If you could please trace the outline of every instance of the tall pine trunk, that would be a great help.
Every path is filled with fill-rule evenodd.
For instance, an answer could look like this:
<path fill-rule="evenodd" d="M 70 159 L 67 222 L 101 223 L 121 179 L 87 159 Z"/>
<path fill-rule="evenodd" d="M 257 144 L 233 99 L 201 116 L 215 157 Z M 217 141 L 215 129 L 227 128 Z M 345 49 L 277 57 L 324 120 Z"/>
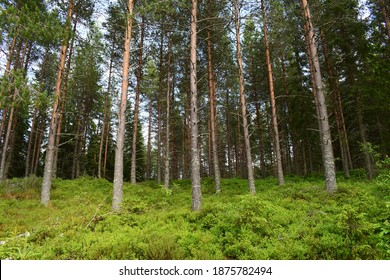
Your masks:
<path fill-rule="evenodd" d="M 132 28 L 133 6 L 133 0 L 129 0 L 127 6 L 127 10 L 126 19 L 127 19 L 125 35 L 124 46 L 123 60 L 122 71 L 122 78 L 121 97 L 119 106 L 118 119 L 118 126 L 116 146 L 115 157 L 114 171 L 113 194 L 112 208 L 114 212 L 119 212 L 123 198 L 123 164 L 124 142 L 125 131 L 126 115 L 127 98 L 128 86 L 129 82 L 128 78 L 130 63 L 130 45 Z"/>
<path fill-rule="evenodd" d="M 101 134 L 99 147 L 98 164 L 98 178 L 101 178 L 102 163 L 103 149 L 105 137 L 106 132 L 108 135 L 109 120 L 108 116 L 109 114 L 108 110 L 110 109 L 109 106 L 110 104 L 109 99 L 111 87 L 111 83 L 112 71 L 113 66 L 115 41 L 116 40 L 114 39 L 112 44 L 111 49 L 110 59 L 109 66 L 109 70 L 107 88 L 106 92 L 104 105 L 103 122 Z M 116 37 L 114 33 L 114 38 Z"/>
<path fill-rule="evenodd" d="M 282 161 L 280 145 L 278 123 L 277 110 L 276 106 L 274 89 L 272 68 L 270 54 L 270 48 L 268 38 L 268 34 L 266 18 L 264 3 L 264 0 L 261 0 L 261 4 L 263 23 L 265 44 L 266 50 L 266 60 L 268 76 L 269 83 L 270 97 L 272 116 L 273 132 L 276 157 L 277 171 L 278 183 L 280 187 L 285 184 L 283 172 L 283 168 Z"/>
<path fill-rule="evenodd" d="M 138 130 L 139 108 L 139 104 L 141 85 L 141 79 L 143 63 L 143 49 L 144 41 L 145 21 L 144 16 L 142 16 L 141 29 L 141 37 L 139 54 L 139 58 L 137 74 L 136 96 L 135 98 L 134 119 L 134 123 L 132 137 L 132 141 L 131 164 L 131 184 L 136 184 L 136 167 L 137 157 L 136 159 L 137 151 L 137 134 Z"/>
<path fill-rule="evenodd" d="M 212 57 L 212 52 L 211 31 L 207 29 L 207 50 L 208 72 L 209 95 L 210 103 L 210 110 L 211 142 L 212 148 L 213 164 L 215 183 L 215 188 L 217 194 L 221 191 L 221 186 L 220 182 L 221 178 L 219 163 L 218 154 L 218 146 L 216 122 L 216 89 L 215 72 Z M 208 1 L 210 6 L 211 0 Z M 208 8 L 211 9 L 211 7 Z"/>
<path fill-rule="evenodd" d="M 53 162 L 53 177 L 54 179 L 57 175 L 58 156 L 61 134 L 62 126 L 64 114 L 68 83 L 70 71 L 72 55 L 73 55 L 74 45 L 76 34 L 78 19 L 78 13 L 77 13 L 74 20 L 73 30 L 72 31 L 73 35 L 71 41 L 67 62 L 65 73 L 64 80 L 62 84 L 62 88 L 60 98 L 59 118 L 58 120 L 56 136 L 55 143 L 55 152 Z"/>
<path fill-rule="evenodd" d="M 197 87 L 197 0 L 192 0 L 191 18 L 190 41 L 190 88 L 191 92 L 190 107 L 191 129 L 191 168 L 192 190 L 192 211 L 198 211 L 201 209 L 202 197 L 201 193 L 200 176 L 200 160 L 198 146 L 198 139 L 199 135 L 198 130 L 198 119 L 197 94 L 198 96 Z"/>
<path fill-rule="evenodd" d="M 236 35 L 236 47 L 237 57 L 238 71 L 240 92 L 240 96 L 242 119 L 243 125 L 245 146 L 247 166 L 248 180 L 249 189 L 251 194 L 255 194 L 256 192 L 254 181 L 254 174 L 252 161 L 250 140 L 249 137 L 249 133 L 246 108 L 246 103 L 244 89 L 244 83 L 243 66 L 241 48 L 240 38 L 239 17 L 238 4 L 238 0 L 234 0 L 234 16 Z"/>
<path fill-rule="evenodd" d="M 169 185 L 170 177 L 170 94 L 171 88 L 170 90 L 171 80 L 171 74 L 170 69 L 171 65 L 171 53 L 172 43 L 171 32 L 169 29 L 168 34 L 168 48 L 167 71 L 167 81 L 166 104 L 166 121 L 165 126 L 166 124 L 165 130 L 166 128 L 165 135 L 165 145 L 164 170 L 164 188 L 168 189 Z"/>
<path fill-rule="evenodd" d="M 317 92 L 318 104 L 318 111 L 319 115 L 322 150 L 324 165 L 324 170 L 326 189 L 328 193 L 334 193 L 337 188 L 336 181 L 335 166 L 333 152 L 332 141 L 325 98 L 325 94 L 323 88 L 321 73 L 318 56 L 317 47 L 315 40 L 314 30 L 311 19 L 310 12 L 307 0 L 301 0 L 301 2 L 305 17 L 305 20 L 308 25 L 308 30 L 305 34 L 308 38 L 310 46 L 311 54 L 309 58 L 313 62 L 314 70 L 315 84 Z"/>
<path fill-rule="evenodd" d="M 160 50 L 159 48 L 159 81 L 158 102 L 158 114 L 157 118 L 158 123 L 157 134 L 157 164 L 156 168 L 157 168 L 156 174 L 157 178 L 157 183 L 160 184 L 161 182 L 161 140 L 162 128 L 161 124 L 162 120 L 161 121 L 162 111 L 162 98 L 163 94 L 162 90 L 162 76 L 163 70 L 162 72 L 163 64 L 163 48 L 164 32 L 163 25 L 161 22 Z"/>
<path fill-rule="evenodd" d="M 65 65 L 66 55 L 67 50 L 68 46 L 68 38 L 65 38 L 63 41 L 60 54 L 60 60 L 58 68 L 56 84 L 55 87 L 54 100 L 51 119 L 49 130 L 49 134 L 48 141 L 43 178 L 41 194 L 41 203 L 46 206 L 50 203 L 50 194 L 51 184 L 53 176 L 53 165 L 55 149 L 55 142 L 58 117 L 59 112 L 58 111 L 59 101 L 61 93 L 61 86 L 63 70 Z M 67 17 L 67 22 L 66 29 L 69 30 L 74 6 L 74 0 L 69 0 L 69 5 Z"/>

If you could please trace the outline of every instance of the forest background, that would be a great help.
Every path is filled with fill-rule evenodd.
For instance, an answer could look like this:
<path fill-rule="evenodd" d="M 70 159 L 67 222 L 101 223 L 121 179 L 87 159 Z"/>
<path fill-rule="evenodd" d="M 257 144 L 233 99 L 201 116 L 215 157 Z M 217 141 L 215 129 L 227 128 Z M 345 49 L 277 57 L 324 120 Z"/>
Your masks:
<path fill-rule="evenodd" d="M 389 237 L 388 213 L 390 120 L 389 105 L 390 35 L 389 4 L 387 0 L 358 1 L 354 0 L 248 1 L 103 1 L 81 0 L 57 1 L 14 1 L 0 0 L 0 35 L 2 75 L 0 81 L 0 175 L 3 199 L 15 199 L 13 192 L 22 192 L 34 198 L 38 192 L 43 206 L 54 207 L 51 196 L 65 179 L 103 178 L 113 183 L 112 210 L 118 213 L 125 208 L 123 179 L 146 190 L 162 187 L 165 208 L 175 188 L 192 186 L 192 210 L 202 210 L 202 193 L 224 195 L 236 188 L 223 187 L 247 184 L 250 194 L 255 195 L 271 177 L 277 178 L 281 193 L 289 189 L 289 184 L 306 185 L 299 178 L 315 177 L 326 186 L 310 194 L 328 199 L 349 189 L 352 193 L 363 191 L 379 199 L 370 215 L 365 210 L 345 209 L 347 220 L 366 212 L 365 221 L 375 217 L 369 236 L 377 235 L 378 240 L 368 246 L 382 246 L 368 257 L 382 258 L 388 254 L 388 247 L 382 245 Z M 354 187 L 362 179 L 367 186 L 367 190 Z M 264 220 L 249 222 L 251 225 Z M 238 253 L 233 258 L 243 257 Z"/>

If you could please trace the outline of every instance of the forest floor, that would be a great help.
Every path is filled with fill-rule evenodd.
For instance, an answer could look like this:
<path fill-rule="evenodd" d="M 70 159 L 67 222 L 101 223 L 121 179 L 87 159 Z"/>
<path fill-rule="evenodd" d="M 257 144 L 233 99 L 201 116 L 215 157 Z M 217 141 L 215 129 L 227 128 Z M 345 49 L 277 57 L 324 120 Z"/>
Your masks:
<path fill-rule="evenodd" d="M 136 185 L 124 184 L 124 200 L 121 213 L 117 214 L 111 211 L 112 183 L 102 179 L 84 177 L 74 180 L 55 179 L 52 188 L 52 199 L 48 208 L 39 203 L 41 179 L 35 177 L 7 180 L 0 183 L 0 259 L 206 259 L 390 259 L 390 174 L 389 169 L 372 182 L 365 180 L 361 172 L 354 172 L 351 180 L 338 176 L 338 191 L 333 195 L 326 194 L 322 176 L 300 177 L 286 177 L 286 186 L 278 187 L 275 177 L 256 180 L 257 195 L 249 195 L 247 181 L 242 179 L 222 179 L 222 193 L 215 195 L 213 178 L 202 179 L 203 202 L 201 212 L 191 212 L 191 182 L 187 180 L 173 181 L 169 190 L 165 190 L 154 182 L 144 182 Z"/>

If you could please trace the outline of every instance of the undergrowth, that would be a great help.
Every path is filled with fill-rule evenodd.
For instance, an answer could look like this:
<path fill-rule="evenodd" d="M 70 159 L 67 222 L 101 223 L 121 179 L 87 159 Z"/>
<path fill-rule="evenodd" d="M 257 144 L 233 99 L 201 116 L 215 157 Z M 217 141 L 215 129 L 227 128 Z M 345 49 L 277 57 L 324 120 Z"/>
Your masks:
<path fill-rule="evenodd" d="M 0 183 L 0 259 L 154 259 L 158 260 L 173 259 L 390 259 L 390 214 L 388 173 L 383 173 L 375 181 L 369 182 L 360 178 L 339 180 L 337 193 L 328 196 L 320 177 L 286 177 L 286 185 L 278 188 L 276 178 L 268 178 L 256 181 L 257 195 L 249 195 L 247 181 L 240 179 L 224 179 L 221 184 L 222 192 L 215 195 L 213 179 L 207 178 L 202 180 L 203 205 L 200 212 L 191 212 L 191 181 L 185 180 L 172 182 L 169 192 L 154 182 L 144 182 L 136 185 L 124 184 L 125 195 L 121 213 L 112 213 L 111 208 L 112 184 L 105 180 L 85 177 L 74 180 L 54 179 L 52 189 L 51 203 L 47 208 L 39 204 L 41 179 L 35 177 L 7 180 Z"/>

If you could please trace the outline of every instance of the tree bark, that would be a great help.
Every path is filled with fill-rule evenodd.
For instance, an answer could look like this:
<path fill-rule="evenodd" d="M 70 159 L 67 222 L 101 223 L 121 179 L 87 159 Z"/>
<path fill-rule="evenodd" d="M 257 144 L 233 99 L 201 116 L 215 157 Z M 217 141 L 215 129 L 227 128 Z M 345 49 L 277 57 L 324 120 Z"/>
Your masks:
<path fill-rule="evenodd" d="M 134 123 L 132 137 L 132 141 L 131 164 L 131 184 L 136 184 L 137 179 L 136 178 L 136 171 L 137 157 L 136 159 L 137 151 L 137 137 L 138 127 L 139 109 L 140 89 L 141 85 L 141 81 L 143 62 L 143 51 L 144 39 L 145 25 L 145 21 L 144 16 L 142 16 L 141 29 L 141 35 L 139 55 L 139 59 L 137 73 L 137 81 L 136 90 L 134 114 Z"/>
<path fill-rule="evenodd" d="M 278 123 L 277 110 L 276 106 L 274 89 L 272 68 L 270 54 L 270 48 L 268 38 L 268 34 L 266 18 L 264 3 L 264 0 L 261 0 L 261 4 L 263 23 L 265 44 L 266 50 L 266 60 L 268 75 L 269 83 L 270 97 L 272 116 L 273 132 L 276 157 L 277 171 L 278 182 L 279 186 L 283 186 L 285 183 L 283 172 L 283 168 L 281 154 L 279 135 Z"/>
<path fill-rule="evenodd" d="M 66 69 L 65 72 L 64 80 L 62 84 L 62 88 L 59 103 L 60 101 L 59 110 L 59 117 L 58 121 L 57 128 L 55 143 L 55 152 L 53 162 L 53 178 L 57 177 L 57 169 L 58 155 L 58 151 L 60 143 L 61 134 L 63 118 L 64 116 L 65 102 L 67 93 L 67 89 L 70 71 L 71 63 L 71 61 L 73 53 L 75 38 L 75 34 L 77 29 L 78 17 L 79 14 L 77 12 L 75 19 L 74 18 L 73 34 L 70 45 L 69 50 Z"/>
<path fill-rule="evenodd" d="M 315 81 L 315 85 L 317 90 L 318 105 L 318 109 L 320 120 L 320 130 L 321 136 L 322 150 L 324 165 L 325 179 L 326 189 L 328 193 L 334 193 L 337 189 L 335 169 L 332 142 L 329 123 L 327 110 L 326 106 L 325 95 L 323 89 L 321 73 L 318 56 L 317 47 L 315 40 L 314 29 L 311 20 L 310 12 L 307 0 L 301 0 L 301 2 L 305 17 L 305 19 L 308 25 L 308 32 L 304 35 L 308 37 L 310 43 L 311 57 L 308 59 L 313 61 Z"/>
<path fill-rule="evenodd" d="M 30 174 L 30 170 L 31 154 L 32 144 L 34 136 L 36 133 L 35 129 L 37 116 L 37 110 L 35 107 L 33 114 L 32 122 L 31 126 L 31 130 L 29 134 L 28 146 L 27 151 L 26 158 L 25 173 L 25 177 L 28 177 Z"/>
<path fill-rule="evenodd" d="M 106 93 L 104 106 L 103 121 L 102 129 L 101 133 L 99 149 L 98 164 L 98 178 L 101 178 L 102 161 L 103 145 L 105 137 L 105 134 L 108 133 L 109 121 L 108 117 L 109 103 L 109 99 L 111 87 L 111 80 L 113 64 L 114 56 L 115 39 L 114 39 L 111 48 L 110 60 L 109 65 L 109 69 L 108 80 L 107 89 Z M 114 37 L 115 38 L 115 34 Z"/>
<path fill-rule="evenodd" d="M 251 194 L 255 194 L 256 192 L 254 181 L 253 166 L 252 162 L 251 149 L 249 135 L 249 131 L 247 122 L 246 103 L 244 89 L 244 83 L 243 68 L 242 59 L 240 38 L 239 17 L 238 4 L 238 0 L 234 0 L 234 17 L 236 33 L 236 45 L 237 57 L 238 71 L 240 91 L 240 97 L 242 118 L 243 124 L 244 136 L 246 155 L 247 165 L 248 179 L 249 189 Z"/>
<path fill-rule="evenodd" d="M 165 135 L 165 157 L 164 164 L 165 162 L 164 175 L 164 188 L 167 189 L 169 188 L 170 174 L 170 95 L 171 87 L 170 89 L 171 81 L 171 73 L 170 69 L 171 65 L 171 51 L 172 45 L 171 32 L 172 31 L 168 30 L 168 45 L 167 72 L 167 81 L 166 104 L 166 121 L 165 126 L 166 124 L 165 130 L 166 128 Z"/>
<path fill-rule="evenodd" d="M 0 169 L 0 181 L 5 180 L 7 176 L 6 171 L 6 164 L 8 151 L 10 138 L 12 129 L 12 125 L 14 121 L 13 119 L 14 117 L 16 103 L 16 99 L 18 95 L 18 91 L 15 87 L 14 92 L 14 94 L 12 100 L 11 109 L 9 115 L 7 129 L 4 142 L 3 147 L 1 158 Z"/>
<path fill-rule="evenodd" d="M 221 192 L 221 187 L 220 183 L 221 177 L 219 164 L 218 151 L 217 129 L 216 126 L 216 89 L 215 72 L 212 57 L 212 51 L 211 32 L 209 28 L 207 31 L 207 50 L 208 72 L 209 95 L 210 103 L 210 118 L 211 134 L 211 138 L 213 161 L 213 166 L 215 182 L 215 187 L 216 193 Z M 210 7 L 211 0 L 208 1 Z"/>
<path fill-rule="evenodd" d="M 146 168 L 146 180 L 150 180 L 151 178 L 151 159 L 152 141 L 151 137 L 152 127 L 152 120 L 153 106 L 152 97 L 150 94 L 149 98 L 150 98 L 149 102 L 148 115 L 148 129 L 147 148 Z"/>
<path fill-rule="evenodd" d="M 52 179 L 54 154 L 55 152 L 55 135 L 57 127 L 58 117 L 58 111 L 59 101 L 61 93 L 61 89 L 62 75 L 65 63 L 68 44 L 68 38 L 64 38 L 61 49 L 59 66 L 58 67 L 57 77 L 54 96 L 55 96 L 52 113 L 50 126 L 49 131 L 48 143 L 47 147 L 45 165 L 44 170 L 42 187 L 41 194 L 41 203 L 46 206 L 50 203 L 50 192 Z M 69 0 L 69 5 L 67 17 L 68 24 L 66 26 L 67 31 L 70 27 L 69 24 L 71 20 L 74 6 L 74 0 Z"/>
<path fill-rule="evenodd" d="M 161 139 L 162 129 L 161 125 L 162 119 L 161 121 L 162 109 L 162 92 L 162 81 L 163 53 L 163 47 L 164 33 L 163 24 L 161 24 L 160 48 L 159 59 L 159 83 L 158 104 L 158 119 L 157 140 L 157 170 L 156 174 L 157 178 L 157 183 L 160 184 L 161 182 Z"/>
<path fill-rule="evenodd" d="M 125 34 L 124 47 L 123 61 L 122 72 L 122 78 L 121 97 L 119 106 L 118 119 L 119 123 L 118 124 L 117 139 L 115 155 L 114 177 L 113 190 L 113 195 L 112 208 L 114 212 L 119 212 L 123 198 L 123 160 L 124 144 L 125 128 L 126 116 L 127 96 L 129 80 L 128 78 L 130 62 L 130 45 L 132 28 L 133 6 L 133 0 L 128 0 L 127 9 L 127 21 Z"/>
<path fill-rule="evenodd" d="M 191 18 L 190 41 L 190 79 L 191 101 L 190 107 L 191 125 L 191 168 L 192 190 L 192 211 L 199 211 L 201 208 L 202 200 L 200 180 L 200 162 L 198 146 L 198 125 L 197 88 L 197 0 L 192 0 Z"/>

